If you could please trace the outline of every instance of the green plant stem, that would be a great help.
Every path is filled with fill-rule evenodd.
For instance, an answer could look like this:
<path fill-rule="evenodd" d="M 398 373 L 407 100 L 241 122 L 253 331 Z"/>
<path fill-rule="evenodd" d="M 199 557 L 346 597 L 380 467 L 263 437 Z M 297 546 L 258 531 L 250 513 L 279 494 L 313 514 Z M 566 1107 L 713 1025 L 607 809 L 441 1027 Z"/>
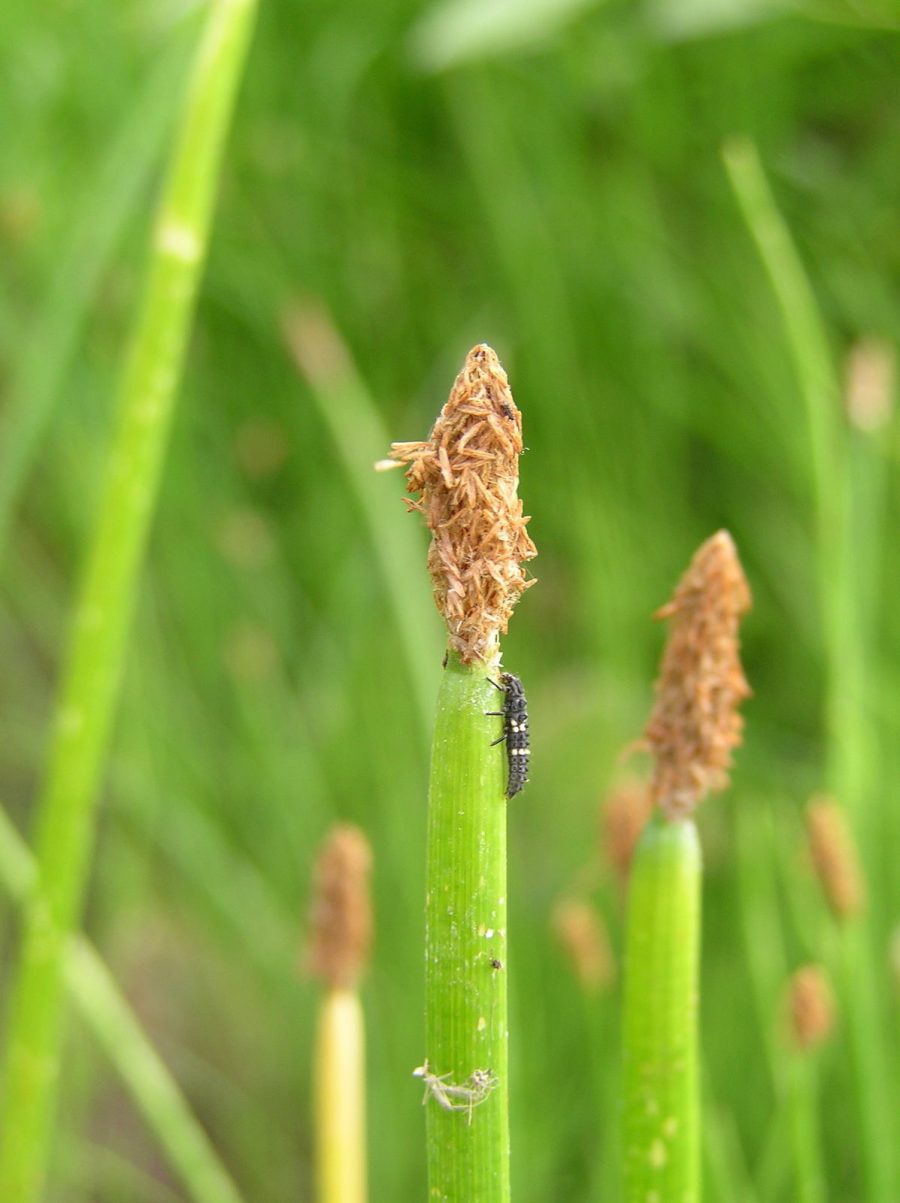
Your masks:
<path fill-rule="evenodd" d="M 38 807 L 36 849 L 40 885 L 27 905 L 19 974 L 11 999 L 0 1126 L 0 1198 L 32 1203 L 42 1192 L 55 1097 L 62 1029 L 62 971 L 67 937 L 79 920 L 92 846 L 98 784 L 121 675 L 129 624 L 205 251 L 224 141 L 249 39 L 255 7 L 253 0 L 214 0 L 204 30 L 157 219 L 147 281 L 121 380 L 118 420 L 94 534 L 80 588 L 56 713 L 48 766 Z"/>
<path fill-rule="evenodd" d="M 202 1128 L 117 987 L 114 978 L 92 945 L 80 935 L 70 935 L 65 947 L 64 980 L 70 994 L 127 1087 L 194 1203 L 241 1203 L 241 1197 Z M 0 809 L 0 884 L 14 901 L 21 905 L 28 901 L 37 881 L 37 868 L 30 852 L 2 809 Z"/>
<path fill-rule="evenodd" d="M 506 947 L 506 831 L 505 770 L 502 746 L 490 746 L 502 731 L 501 719 L 485 717 L 487 711 L 497 711 L 501 696 L 487 678 L 495 668 L 483 665 L 466 666 L 450 655 L 439 690 L 432 755 L 427 846 L 426 939 L 426 1049 L 428 1070 L 449 1085 L 466 1087 L 473 1072 L 486 1071 L 495 1083 L 480 1101 L 473 1095 L 470 1108 L 443 1110 L 433 1093 L 426 1099 L 429 1197 L 447 1203 L 509 1203 L 509 1166 Z"/>
<path fill-rule="evenodd" d="M 635 852 L 629 889 L 624 996 L 624 1162 L 626 1203 L 697 1203 L 700 1198 L 698 1046 L 697 1023 L 700 928 L 701 857 L 696 829 L 690 818 L 670 822 L 658 815 L 645 828 Z"/>
<path fill-rule="evenodd" d="M 825 695 L 826 783 L 847 810 L 857 839 L 861 834 L 864 861 L 872 862 L 873 838 L 871 739 L 868 729 L 865 619 L 870 617 L 865 599 L 871 582 L 859 583 L 857 539 L 867 543 L 874 536 L 853 517 L 859 501 L 851 492 L 853 460 L 848 453 L 846 430 L 842 428 L 840 391 L 815 298 L 794 243 L 772 195 L 754 144 L 745 139 L 734 139 L 722 152 L 732 187 L 775 294 L 795 375 L 804 401 L 812 457 L 818 587 L 827 679 Z M 854 1066 L 867 1203 L 893 1203 L 898 1196 L 894 1123 L 886 1079 L 887 1045 L 875 982 L 875 968 L 864 930 L 847 932 L 853 968 L 844 967 L 844 992 L 850 1018 L 850 1049 Z"/>
<path fill-rule="evenodd" d="M 367 1191 L 365 1120 L 364 1035 L 363 1012 L 356 990 L 332 988 L 324 996 L 320 1010 L 316 1042 L 315 1107 L 317 1203 L 365 1203 Z"/>
<path fill-rule="evenodd" d="M 790 1132 L 793 1155 L 794 1184 L 793 1197 L 799 1203 L 825 1203 L 825 1191 L 818 1123 L 818 1105 L 815 1066 L 810 1053 L 796 1052 L 790 1058 L 786 1067 Z"/>
<path fill-rule="evenodd" d="M 92 175 L 92 183 L 74 216 L 43 306 L 17 357 L 17 368 L 4 418 L 0 450 L 0 563 L 4 559 L 9 526 L 19 496 L 52 415 L 93 296 L 127 224 L 150 181 L 172 113 L 172 93 L 184 71 L 185 47 L 180 31 L 173 47 L 160 59 L 125 114 L 112 144 Z"/>

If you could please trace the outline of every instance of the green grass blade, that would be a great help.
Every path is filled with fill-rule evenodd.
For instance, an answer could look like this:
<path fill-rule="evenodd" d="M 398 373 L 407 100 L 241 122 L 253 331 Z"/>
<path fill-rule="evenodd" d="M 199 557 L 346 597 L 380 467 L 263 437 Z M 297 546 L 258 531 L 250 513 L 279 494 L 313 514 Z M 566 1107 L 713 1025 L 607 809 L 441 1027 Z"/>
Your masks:
<path fill-rule="evenodd" d="M 501 732 L 500 720 L 485 717 L 486 711 L 497 711 L 499 693 L 487 679 L 490 669 L 483 664 L 465 666 L 451 655 L 440 686 L 432 755 L 427 846 L 426 926 L 426 1036 L 427 1070 L 441 1080 L 426 1089 L 429 1197 L 452 1203 L 509 1203 L 509 1161 L 506 948 L 506 808 L 502 749 L 490 745 Z M 485 1070 L 494 1084 L 482 1092 L 474 1086 L 471 1074 Z M 458 1086 L 462 1092 L 445 1099 L 454 1109 L 441 1106 L 441 1089 Z"/>
<path fill-rule="evenodd" d="M 42 310 L 20 355 L 0 443 L 0 561 L 4 555 L 9 526 L 18 497 L 50 418 L 94 293 L 158 159 L 173 106 L 172 92 L 184 70 L 185 49 L 181 41 L 160 60 L 124 117 L 117 135 L 97 170 L 95 180 L 73 220 L 70 241 L 62 253 Z"/>
<path fill-rule="evenodd" d="M 700 1167 L 697 1011 L 699 983 L 701 857 L 696 827 L 690 818 L 671 822 L 658 817 L 647 825 L 636 849 L 629 889 L 624 998 L 624 1159 L 626 1203 L 696 1203 L 700 1198 Z"/>
<path fill-rule="evenodd" d="M 870 739 L 866 724 L 865 607 L 860 604 L 855 537 L 869 535 L 853 526 L 853 498 L 850 494 L 846 431 L 842 429 L 840 392 L 815 298 L 788 229 L 776 205 L 753 143 L 736 139 L 724 149 L 725 164 L 746 224 L 757 246 L 778 303 L 787 345 L 805 405 L 813 467 L 818 585 L 828 683 L 825 700 L 827 783 L 850 814 L 854 827 L 868 834 L 871 822 L 865 812 L 871 805 L 867 759 Z M 855 921 L 842 933 L 846 946 L 844 978 L 851 1055 L 854 1061 L 864 1175 L 869 1203 L 893 1203 L 897 1196 L 893 1111 L 888 1102 L 886 1043 L 867 932 Z"/>
<path fill-rule="evenodd" d="M 241 1203 L 241 1196 L 161 1058 L 157 1054 L 117 986 L 112 975 L 90 942 L 74 934 L 66 941 L 64 973 L 67 989 L 124 1082 L 194 1203 Z M 37 884 L 37 868 L 30 852 L 2 809 L 0 809 L 0 884 L 19 905 L 24 905 Z"/>
<path fill-rule="evenodd" d="M 41 1196 L 55 1099 L 62 1026 L 62 974 L 67 936 L 78 922 L 88 871 L 100 772 L 116 699 L 139 572 L 156 493 L 207 240 L 221 157 L 237 84 L 241 74 L 255 10 L 253 0 L 219 0 L 210 7 L 157 220 L 145 292 L 125 364 L 119 400 L 119 416 L 98 518 L 76 607 L 46 776 L 39 804 L 36 848 L 41 887 L 27 908 L 19 974 L 11 999 L 0 1122 L 0 1197 L 31 1203 Z"/>

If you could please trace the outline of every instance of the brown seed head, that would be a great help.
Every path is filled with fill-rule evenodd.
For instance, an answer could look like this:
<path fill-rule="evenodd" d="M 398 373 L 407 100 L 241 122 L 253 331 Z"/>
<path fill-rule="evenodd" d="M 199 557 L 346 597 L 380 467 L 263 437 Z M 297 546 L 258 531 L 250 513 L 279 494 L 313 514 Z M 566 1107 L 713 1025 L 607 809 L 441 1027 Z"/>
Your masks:
<path fill-rule="evenodd" d="M 865 905 L 865 893 L 863 879 L 856 849 L 843 812 L 835 800 L 824 795 L 818 795 L 811 800 L 806 810 L 806 825 L 810 853 L 815 871 L 820 880 L 828 904 L 837 921 L 845 921 L 860 913 Z"/>
<path fill-rule="evenodd" d="M 315 866 L 310 923 L 310 941 L 307 958 L 307 970 L 333 988 L 351 988 L 356 985 L 364 969 L 371 941 L 372 923 L 369 889 L 371 854 L 368 840 L 356 826 L 340 824 L 332 828 L 323 845 Z"/>
<path fill-rule="evenodd" d="M 578 899 L 562 899 L 555 906 L 552 919 L 553 930 L 564 952 L 568 958 L 583 989 L 589 993 L 596 993 L 609 987 L 615 979 L 615 963 L 607 929 L 600 914 L 586 902 Z"/>
<path fill-rule="evenodd" d="M 392 444 L 391 458 L 407 465 L 407 492 L 420 494 L 419 500 L 407 501 L 408 508 L 422 512 L 432 535 L 428 561 L 436 603 L 448 626 L 450 645 L 465 663 L 487 659 L 507 625 L 518 598 L 535 581 L 526 579 L 522 564 L 538 554 L 527 532 L 518 489 L 518 460 L 523 450 L 521 415 L 513 400 L 505 374 L 492 348 L 483 344 L 472 348 L 427 441 Z"/>
<path fill-rule="evenodd" d="M 656 688 L 656 702 L 644 735 L 656 761 L 652 787 L 653 800 L 671 820 L 690 813 L 708 792 L 727 786 L 733 748 L 740 743 L 743 723 L 737 708 L 750 692 L 739 660 L 738 620 L 751 606 L 750 592 L 732 540 L 726 531 L 718 531 L 699 548 L 670 602 L 655 614 L 670 621 L 669 635 Z"/>
<path fill-rule="evenodd" d="M 888 342 L 874 338 L 867 338 L 859 341 L 851 349 L 846 362 L 845 401 L 849 419 L 859 429 L 866 432 L 875 432 L 886 426 L 891 418 L 894 402 L 896 370 L 896 356 L 893 346 Z"/>
<path fill-rule="evenodd" d="M 807 965 L 796 970 L 790 979 L 788 993 L 788 1015 L 789 1029 L 792 1042 L 799 1051 L 807 1051 L 821 1044 L 830 1034 L 834 1026 L 834 999 L 828 978 L 823 968 L 817 965 Z"/>
<path fill-rule="evenodd" d="M 638 839 L 652 811 L 651 794 L 646 784 L 636 781 L 628 781 L 613 789 L 604 801 L 601 812 L 602 841 L 609 859 L 622 885 L 627 882 L 633 853 Z"/>

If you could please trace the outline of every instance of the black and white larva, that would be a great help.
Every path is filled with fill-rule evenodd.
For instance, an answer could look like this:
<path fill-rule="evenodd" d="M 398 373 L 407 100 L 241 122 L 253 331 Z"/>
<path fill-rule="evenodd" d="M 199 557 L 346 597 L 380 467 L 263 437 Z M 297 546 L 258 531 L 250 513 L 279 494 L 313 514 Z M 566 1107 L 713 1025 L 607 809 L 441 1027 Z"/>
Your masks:
<path fill-rule="evenodd" d="M 490 681 L 505 694 L 503 711 L 486 713 L 504 718 L 504 734 L 491 744 L 506 743 L 508 772 L 506 796 L 509 800 L 522 790 L 528 779 L 530 748 L 527 703 L 521 680 L 512 673 L 500 673 L 499 683 Z"/>

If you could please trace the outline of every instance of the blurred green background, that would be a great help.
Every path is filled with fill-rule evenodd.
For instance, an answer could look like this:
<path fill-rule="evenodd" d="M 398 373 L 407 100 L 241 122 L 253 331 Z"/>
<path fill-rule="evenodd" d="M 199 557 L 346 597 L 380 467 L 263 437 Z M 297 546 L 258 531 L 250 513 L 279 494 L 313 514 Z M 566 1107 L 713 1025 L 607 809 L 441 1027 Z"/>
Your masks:
<path fill-rule="evenodd" d="M 86 924 L 250 1200 L 311 1199 L 310 1037 L 318 990 L 301 972 L 310 865 L 327 825 L 339 818 L 360 823 L 374 845 L 377 940 L 364 994 L 369 1024 L 372 1199 L 425 1197 L 422 1095 L 409 1074 L 422 1060 L 423 857 L 429 728 L 444 646 L 425 571 L 426 532 L 401 506 L 402 476 L 370 472 L 392 439 L 424 438 L 471 344 L 487 340 L 500 353 L 525 420 L 521 489 L 540 556 L 503 650 L 530 693 L 533 782 L 510 808 L 513 1176 L 519 1202 L 617 1200 L 618 985 L 588 997 L 553 937 L 550 914 L 560 895 L 590 896 L 621 947 L 622 897 L 599 840 L 598 811 L 647 715 L 663 633 L 650 621 L 701 540 L 723 525 L 735 536 L 755 597 L 743 644 L 752 698 L 732 790 L 702 813 L 707 866 L 702 1024 L 706 1058 L 708 1199 L 795 1199 L 779 1075 L 783 979 L 802 961 L 835 958 L 835 937 L 803 849 L 802 804 L 827 781 L 823 713 L 828 677 L 819 608 L 810 434 L 782 316 L 728 182 L 720 151 L 731 134 L 753 137 L 809 275 L 838 374 L 857 340 L 875 338 L 882 358 L 900 330 L 900 18 L 889 0 L 481 1 L 424 6 L 395 0 L 264 1 L 230 144 L 208 264 L 137 615 L 112 754 Z M 50 1 L 3 7 L 0 32 L 4 89 L 0 154 L 1 591 L 0 606 L 0 802 L 27 833 L 71 598 L 106 450 L 117 367 L 141 276 L 161 164 L 199 22 L 194 5 Z M 851 486 L 845 561 L 860 692 L 853 739 L 865 742 L 866 793 L 855 809 L 870 881 L 866 934 L 895 1069 L 899 878 L 900 584 L 896 552 L 900 428 L 888 415 L 875 431 L 852 430 L 836 412 Z M 185 1197 L 85 1028 L 71 1021 L 51 1200 L 168 1203 Z M 822 1055 L 823 1128 L 831 1199 L 864 1201 L 845 1026 Z M 4 979 L 16 948 L 16 915 L 0 911 Z"/>

